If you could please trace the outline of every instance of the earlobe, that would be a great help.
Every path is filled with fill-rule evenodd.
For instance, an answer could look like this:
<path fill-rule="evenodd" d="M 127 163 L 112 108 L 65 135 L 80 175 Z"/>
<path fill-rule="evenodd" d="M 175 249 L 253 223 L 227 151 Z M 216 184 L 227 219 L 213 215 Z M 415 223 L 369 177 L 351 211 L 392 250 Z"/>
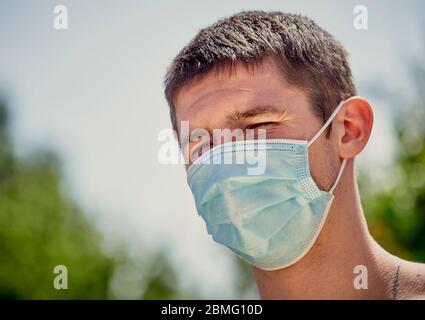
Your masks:
<path fill-rule="evenodd" d="M 373 111 L 371 106 L 368 101 L 360 97 L 356 97 L 347 101 L 338 118 L 338 138 L 340 154 L 341 158 L 352 158 L 359 154 L 366 145 L 370 137 L 373 124 Z"/>

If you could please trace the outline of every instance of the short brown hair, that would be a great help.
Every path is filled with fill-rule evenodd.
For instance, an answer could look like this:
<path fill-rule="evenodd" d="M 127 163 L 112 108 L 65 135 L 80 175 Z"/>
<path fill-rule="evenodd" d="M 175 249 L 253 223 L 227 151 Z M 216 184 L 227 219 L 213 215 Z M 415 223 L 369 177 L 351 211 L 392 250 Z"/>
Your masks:
<path fill-rule="evenodd" d="M 345 99 L 356 94 L 351 72 L 347 59 L 347 54 L 341 44 L 312 20 L 304 16 L 279 12 L 245 11 L 218 21 L 212 25 L 200 30 L 196 36 L 186 45 L 174 59 L 168 69 L 164 81 L 166 98 L 169 105 L 173 128 L 177 128 L 174 104 L 173 100 L 177 90 L 196 78 L 201 77 L 215 68 L 231 68 L 238 64 L 249 66 L 263 61 L 265 57 L 270 56 L 276 59 L 288 83 L 306 89 L 309 98 L 318 116 L 326 121 L 341 99 Z"/>

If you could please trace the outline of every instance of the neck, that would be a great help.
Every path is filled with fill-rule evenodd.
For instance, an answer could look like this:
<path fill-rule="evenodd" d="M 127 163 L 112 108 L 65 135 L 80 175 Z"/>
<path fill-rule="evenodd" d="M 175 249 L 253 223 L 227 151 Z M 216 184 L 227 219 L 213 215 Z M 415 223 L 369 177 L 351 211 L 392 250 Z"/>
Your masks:
<path fill-rule="evenodd" d="M 380 247 L 369 234 L 360 200 L 358 189 L 354 176 L 353 162 L 350 161 L 334 193 L 335 198 L 323 229 L 311 250 L 299 261 L 290 267 L 274 271 L 266 271 L 253 267 L 253 271 L 261 297 L 265 299 L 391 299 L 392 281 L 396 263 L 395 258 Z M 360 276 L 363 280 L 362 287 L 366 287 L 367 280 L 367 289 L 356 289 Z"/>

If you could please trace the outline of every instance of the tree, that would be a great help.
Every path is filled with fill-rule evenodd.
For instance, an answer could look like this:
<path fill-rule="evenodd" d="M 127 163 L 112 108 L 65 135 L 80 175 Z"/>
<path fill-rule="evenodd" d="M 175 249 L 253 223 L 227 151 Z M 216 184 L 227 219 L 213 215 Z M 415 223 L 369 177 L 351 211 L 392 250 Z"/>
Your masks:
<path fill-rule="evenodd" d="M 425 125 L 425 95 L 425 70 L 421 64 L 417 64 L 412 71 L 414 83 L 417 87 L 417 96 L 410 106 L 399 111 L 394 125 L 398 139 L 397 152 L 394 164 L 388 171 L 387 176 L 388 182 L 386 186 L 374 192 L 369 186 L 376 186 L 366 174 L 362 175 L 361 185 L 363 190 L 363 199 L 372 235 L 389 251 L 406 259 L 425 262 Z"/>

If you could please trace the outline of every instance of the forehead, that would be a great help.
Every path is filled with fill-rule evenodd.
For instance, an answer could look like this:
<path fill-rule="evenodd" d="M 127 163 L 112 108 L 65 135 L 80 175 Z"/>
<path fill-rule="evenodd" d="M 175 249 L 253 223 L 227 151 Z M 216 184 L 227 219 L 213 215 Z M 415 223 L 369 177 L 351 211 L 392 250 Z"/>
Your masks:
<path fill-rule="evenodd" d="M 253 66 L 247 67 L 243 65 L 237 65 L 233 70 L 228 70 L 212 71 L 196 80 L 196 78 L 179 90 L 176 95 L 174 101 L 177 123 L 184 120 L 189 120 L 193 124 L 202 127 L 204 122 L 211 124 L 216 120 L 220 119 L 220 115 L 236 111 L 240 112 L 259 106 L 279 106 L 284 107 L 287 112 L 291 106 L 300 105 L 300 99 L 304 100 L 302 104 L 307 104 L 306 100 L 306 96 L 301 89 L 288 84 L 282 72 L 278 67 L 274 60 L 269 59 Z M 220 126 L 220 122 L 214 125 Z"/>

